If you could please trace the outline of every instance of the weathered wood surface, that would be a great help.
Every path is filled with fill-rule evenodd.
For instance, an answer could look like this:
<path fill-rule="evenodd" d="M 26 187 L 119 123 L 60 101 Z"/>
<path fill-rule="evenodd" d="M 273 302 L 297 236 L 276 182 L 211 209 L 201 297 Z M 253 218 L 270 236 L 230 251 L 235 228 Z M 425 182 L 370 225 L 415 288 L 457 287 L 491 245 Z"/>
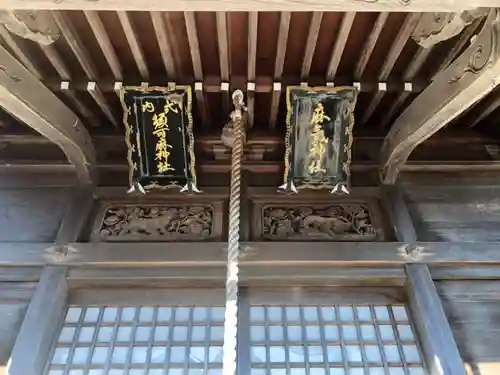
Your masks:
<path fill-rule="evenodd" d="M 389 217 L 398 241 L 409 243 L 413 243 L 417 242 L 417 234 L 405 200 L 399 186 L 389 185 L 381 185 L 381 196 L 384 207 L 386 210 Z"/>
<path fill-rule="evenodd" d="M 436 287 L 442 301 L 445 312 L 449 321 L 462 358 L 467 364 L 469 374 L 478 375 L 496 375 L 500 373 L 500 280 L 464 280 L 462 281 L 442 281 L 436 282 Z"/>
<path fill-rule="evenodd" d="M 380 266 L 403 265 L 409 262 L 422 262 L 445 265 L 463 265 L 467 263 L 478 265 L 491 266 L 500 264 L 500 243 L 496 242 L 453 243 L 437 242 L 419 242 L 413 245 L 409 253 L 407 244 L 396 242 L 340 242 L 336 243 L 320 242 L 248 242 L 242 244 L 241 266 L 292 266 L 296 265 L 325 267 L 334 266 Z M 226 264 L 227 243 L 223 242 L 187 243 L 71 243 L 66 246 L 53 246 L 53 243 L 22 243 L 2 242 L 0 246 L 0 265 L 7 266 L 21 265 L 34 266 L 49 264 L 111 266 L 214 266 Z"/>
<path fill-rule="evenodd" d="M 37 282 L 22 282 L 23 276 L 27 276 L 23 269 L 10 269 L 0 268 L 0 362 L 0 374 L 2 374 L 2 368 L 6 367 L 16 338 L 35 288 Z M 28 277 L 31 281 L 35 281 L 36 276 Z M 38 277 L 41 272 L 38 268 Z"/>
<path fill-rule="evenodd" d="M 408 303 L 413 321 L 418 331 L 421 344 L 428 370 L 430 375 L 465 375 L 465 369 L 449 324 L 432 279 L 427 265 L 419 264 L 406 265 L 407 282 Z"/>
<path fill-rule="evenodd" d="M 10 375 L 40 374 L 43 372 L 47 358 L 51 348 L 51 344 L 58 329 L 65 305 L 68 292 L 67 282 L 65 281 L 66 271 L 65 267 L 47 267 L 44 271 L 37 286 L 28 308 L 12 351 L 7 372 Z"/>
<path fill-rule="evenodd" d="M 396 120 L 385 140 L 380 159 L 381 178 L 385 184 L 394 184 L 400 170 L 416 147 L 441 129 L 472 105 L 492 91 L 500 81 L 500 46 L 498 42 L 498 37 L 500 33 L 500 14 L 497 9 L 491 9 L 481 30 L 468 48 L 445 70 L 438 74 L 433 82 L 412 103 Z"/>
<path fill-rule="evenodd" d="M 97 10 L 135 10 L 139 11 L 148 10 L 179 11 L 279 11 L 287 10 L 292 11 L 392 11 L 415 12 L 449 12 L 482 7 L 491 7 L 498 6 L 498 2 L 494 0 L 478 0 L 472 1 L 450 0 L 444 0 L 437 2 L 433 0 L 415 0 L 411 1 L 403 0 L 377 0 L 373 1 L 367 0 L 309 0 L 305 2 L 298 2 L 287 0 L 271 0 L 264 2 L 257 0 L 241 0 L 237 1 L 231 0 L 184 0 L 172 3 L 153 0 L 144 0 L 140 2 L 133 0 L 101 0 L 97 1 L 81 0 L 0 0 L 0 8 L 15 9 L 74 9 Z"/>
<path fill-rule="evenodd" d="M 405 198 L 420 240 L 425 241 L 449 241 L 453 242 L 470 241 L 500 241 L 500 200 L 497 187 L 493 185 L 489 186 L 471 185 L 471 181 L 464 183 L 457 180 L 455 185 L 435 186 L 425 186 L 421 184 L 404 184 L 403 189 Z"/>
<path fill-rule="evenodd" d="M 28 70 L 5 49 L 0 47 L 0 59 L 2 63 L 0 78 L 0 103 L 6 110 L 60 147 L 67 157 L 70 163 L 74 165 L 76 173 L 81 181 L 85 183 L 93 183 L 94 176 L 93 169 L 95 162 L 95 151 L 89 134 L 79 118 Z"/>
<path fill-rule="evenodd" d="M 46 188 L 32 189 L 10 189 L 0 190 L 0 241 L 25 242 L 49 242 L 54 240 L 59 229 L 60 224 L 70 200 L 71 189 L 64 188 L 44 189 Z"/>

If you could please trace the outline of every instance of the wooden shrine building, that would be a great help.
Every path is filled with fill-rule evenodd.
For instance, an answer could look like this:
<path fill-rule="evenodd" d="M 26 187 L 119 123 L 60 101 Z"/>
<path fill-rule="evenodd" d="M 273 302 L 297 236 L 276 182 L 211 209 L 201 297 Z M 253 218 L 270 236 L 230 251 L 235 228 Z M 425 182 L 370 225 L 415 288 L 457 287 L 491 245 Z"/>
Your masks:
<path fill-rule="evenodd" d="M 0 0 L 0 375 L 222 375 L 221 353 L 223 337 L 231 150 L 224 145 L 220 135 L 232 109 L 231 95 L 236 88 L 244 91 L 250 125 L 244 150 L 241 201 L 240 293 L 238 311 L 237 375 L 500 375 L 500 87 L 500 0 L 267 0 L 176 0 Z M 118 95 L 123 86 L 166 86 L 175 84 L 191 87 L 198 194 L 188 195 L 172 190 L 127 195 L 129 177 L 122 106 Z M 304 190 L 290 196 L 276 191 L 283 182 L 285 153 L 286 89 L 290 86 L 348 86 L 357 88 L 350 195 L 334 195 L 325 190 Z"/>

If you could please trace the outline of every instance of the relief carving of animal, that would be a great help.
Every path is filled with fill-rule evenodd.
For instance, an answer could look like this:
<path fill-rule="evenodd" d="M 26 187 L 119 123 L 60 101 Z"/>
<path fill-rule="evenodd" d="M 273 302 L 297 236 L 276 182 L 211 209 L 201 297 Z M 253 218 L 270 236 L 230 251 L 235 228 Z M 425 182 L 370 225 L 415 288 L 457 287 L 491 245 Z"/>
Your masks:
<path fill-rule="evenodd" d="M 303 219 L 303 224 L 305 228 L 310 229 L 314 229 L 331 234 L 331 235 L 340 234 L 350 231 L 349 230 L 352 226 L 351 222 L 345 218 L 339 217 L 327 217 L 316 215 L 309 215 Z"/>
<path fill-rule="evenodd" d="M 159 216 L 152 218 L 143 218 L 137 217 L 130 220 L 127 225 L 125 225 L 122 231 L 123 234 L 146 234 L 153 235 L 157 234 L 164 235 L 166 227 L 173 217 L 169 216 Z"/>

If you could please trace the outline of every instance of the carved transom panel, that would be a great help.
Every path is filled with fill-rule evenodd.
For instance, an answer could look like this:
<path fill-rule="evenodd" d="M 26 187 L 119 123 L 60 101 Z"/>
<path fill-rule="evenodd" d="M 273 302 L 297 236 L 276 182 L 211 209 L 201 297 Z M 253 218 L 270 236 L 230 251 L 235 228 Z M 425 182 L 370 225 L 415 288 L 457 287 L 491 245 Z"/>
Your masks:
<path fill-rule="evenodd" d="M 100 226 L 94 232 L 94 239 L 100 241 L 201 241 L 213 237 L 215 223 L 214 216 L 215 210 L 213 206 L 208 204 L 180 205 L 114 205 L 106 207 Z"/>
<path fill-rule="evenodd" d="M 262 208 L 262 235 L 264 239 L 283 241 L 312 241 L 316 240 L 347 241 L 372 241 L 377 239 L 377 235 L 368 206 L 364 204 L 337 204 L 317 206 L 305 205 L 267 205 Z"/>

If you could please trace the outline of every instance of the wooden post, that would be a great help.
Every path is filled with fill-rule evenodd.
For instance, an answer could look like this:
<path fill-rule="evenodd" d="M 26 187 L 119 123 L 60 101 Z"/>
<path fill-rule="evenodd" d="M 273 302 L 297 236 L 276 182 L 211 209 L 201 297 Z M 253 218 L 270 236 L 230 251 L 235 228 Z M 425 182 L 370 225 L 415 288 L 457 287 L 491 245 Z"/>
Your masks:
<path fill-rule="evenodd" d="M 43 272 L 26 314 L 13 349 L 11 355 L 7 368 L 7 374 L 12 375 L 28 375 L 26 374 L 38 375 L 43 373 L 54 338 L 58 330 L 60 321 L 64 312 L 68 290 L 67 284 L 65 279 L 66 275 L 66 268 L 55 266 L 49 266 Z"/>
<path fill-rule="evenodd" d="M 451 329 L 427 266 L 424 264 L 412 264 L 406 266 L 406 271 L 408 279 L 407 286 L 408 290 L 409 306 L 413 321 L 416 326 L 424 354 L 427 367 L 430 375 L 466 375 L 465 368 L 452 333 Z"/>

